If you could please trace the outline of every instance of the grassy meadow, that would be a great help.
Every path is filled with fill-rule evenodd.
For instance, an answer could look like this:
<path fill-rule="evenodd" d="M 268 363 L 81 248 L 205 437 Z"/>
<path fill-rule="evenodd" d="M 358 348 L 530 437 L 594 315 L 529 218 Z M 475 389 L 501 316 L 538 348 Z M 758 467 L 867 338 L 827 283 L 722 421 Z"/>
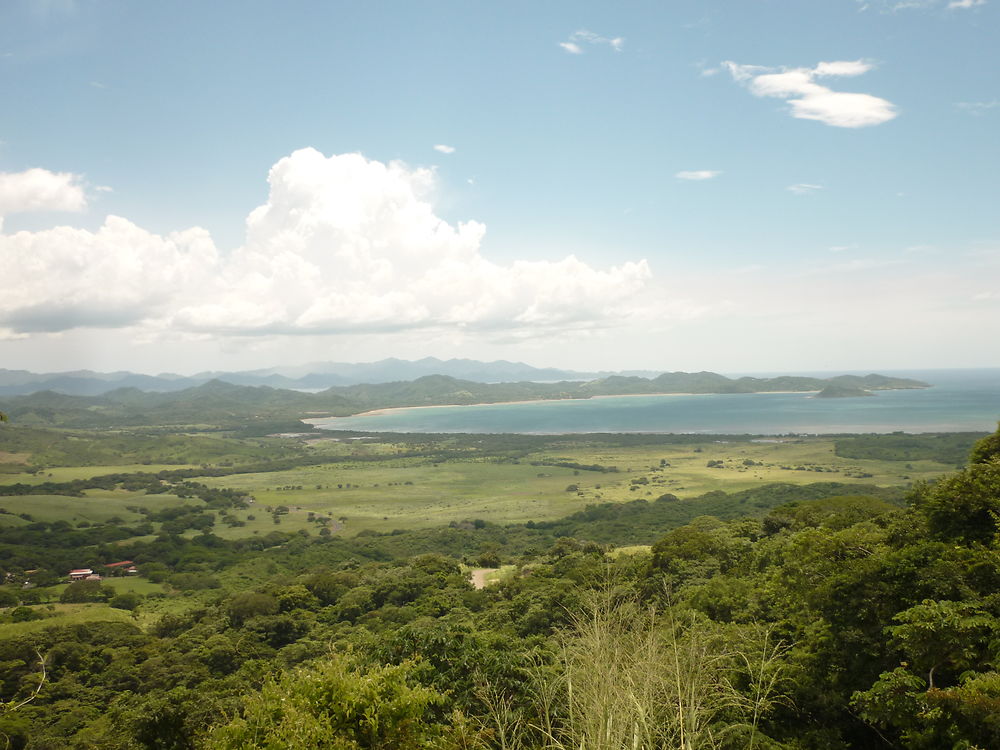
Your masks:
<path fill-rule="evenodd" d="M 22 622 L 12 622 L 0 623 L 0 639 L 11 638 L 55 626 L 66 626 L 97 622 L 132 622 L 132 614 L 128 611 L 114 608 L 102 603 L 88 603 L 86 604 L 58 604 L 36 605 L 37 610 L 48 615 L 41 619 Z"/>
<path fill-rule="evenodd" d="M 102 475 L 191 470 L 191 480 L 213 488 L 231 488 L 254 498 L 249 507 L 220 514 L 212 533 L 230 540 L 277 531 L 319 533 L 317 518 L 328 518 L 331 532 L 350 536 L 366 530 L 381 532 L 433 527 L 478 519 L 501 524 L 557 520 L 592 504 L 656 498 L 668 493 L 687 500 L 714 491 L 735 492 L 774 482 L 798 484 L 833 482 L 899 487 L 934 478 L 954 468 L 953 458 L 935 456 L 932 442 L 908 461 L 888 436 L 863 438 L 888 447 L 877 458 L 838 456 L 836 437 L 732 438 L 666 436 L 662 439 L 613 436 L 411 436 L 308 433 L 260 438 L 185 436 L 179 434 L 136 437 L 143 458 L 185 458 L 187 463 L 133 463 L 139 451 L 121 435 L 73 433 L 72 440 L 60 434 L 66 463 L 38 469 L 38 455 L 53 458 L 53 451 L 38 430 L 23 434 L 5 430 L 7 459 L 15 455 L 20 463 L 8 462 L 0 484 L 38 485 L 88 479 Z M 118 520 L 127 525 L 146 519 L 137 509 L 155 513 L 168 507 L 201 502 L 168 494 L 146 494 L 142 491 L 87 489 L 80 498 L 53 494 L 13 494 L 0 497 L 0 527 L 24 526 L 34 522 L 67 521 L 76 526 Z M 856 447 L 851 455 L 869 455 L 868 446 Z"/>
<path fill-rule="evenodd" d="M 230 538 L 277 529 L 284 531 L 315 530 L 308 513 L 333 517 L 340 533 L 353 534 L 365 529 L 383 532 L 398 529 L 430 527 L 477 518 L 504 524 L 558 519 L 594 503 L 652 499 L 668 492 L 684 499 L 718 490 L 732 492 L 774 482 L 801 484 L 823 481 L 903 487 L 915 481 L 931 479 L 952 468 L 950 464 L 929 460 L 909 461 L 849 459 L 836 456 L 832 438 L 795 438 L 768 442 L 704 442 L 651 446 L 610 446 L 585 440 L 560 444 L 557 451 L 546 450 L 530 454 L 513 463 L 470 457 L 437 462 L 416 458 L 394 458 L 391 449 L 384 450 L 385 460 L 316 465 L 282 471 L 199 478 L 209 486 L 239 488 L 256 498 L 252 509 L 230 513 L 247 525 L 239 527 L 217 526 L 216 534 Z M 618 471 L 593 471 L 546 464 L 569 463 L 617 467 Z M 288 507 L 277 526 L 267 508 Z"/>
<path fill-rule="evenodd" d="M 150 495 L 140 491 L 136 492 L 124 490 L 85 490 L 83 498 L 59 495 L 20 495 L 0 496 L 0 508 L 7 513 L 0 513 L 0 526 L 26 525 L 34 521 L 54 522 L 65 521 L 75 524 L 82 522 L 103 523 L 117 517 L 126 523 L 142 520 L 143 516 L 130 508 L 142 507 L 154 511 L 182 503 L 181 499 L 173 495 L 165 494 Z M 21 514 L 29 515 L 32 521 L 21 518 Z"/>

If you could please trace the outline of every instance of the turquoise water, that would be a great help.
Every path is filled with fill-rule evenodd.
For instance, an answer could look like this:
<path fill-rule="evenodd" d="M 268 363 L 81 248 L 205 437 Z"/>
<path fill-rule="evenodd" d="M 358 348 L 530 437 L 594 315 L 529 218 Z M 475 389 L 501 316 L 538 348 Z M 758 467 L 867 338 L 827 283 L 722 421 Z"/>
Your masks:
<path fill-rule="evenodd" d="M 435 433 L 501 433 L 554 434 L 604 432 L 768 434 L 803 433 L 814 434 L 960 431 L 994 431 L 1000 418 L 1000 370 L 895 372 L 887 374 L 915 377 L 933 384 L 932 389 L 884 391 L 868 398 L 817 399 L 808 394 L 725 394 L 605 397 L 581 400 L 386 410 L 382 413 L 316 421 L 317 427 L 334 430 Z"/>

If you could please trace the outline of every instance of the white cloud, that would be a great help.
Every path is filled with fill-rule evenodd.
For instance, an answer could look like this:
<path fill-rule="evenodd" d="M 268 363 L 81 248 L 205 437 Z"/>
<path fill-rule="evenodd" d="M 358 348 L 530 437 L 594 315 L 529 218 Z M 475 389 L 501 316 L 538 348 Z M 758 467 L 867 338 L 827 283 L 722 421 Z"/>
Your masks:
<path fill-rule="evenodd" d="M 711 179 L 723 173 L 717 170 L 694 170 L 692 171 L 681 171 L 676 173 L 675 177 L 679 179 L 691 181 L 701 181 Z"/>
<path fill-rule="evenodd" d="M 988 0 L 953 0 L 947 5 L 948 9 L 965 9 L 985 5 Z"/>
<path fill-rule="evenodd" d="M 79 175 L 68 173 L 55 173 L 41 168 L 33 168 L 22 172 L 10 173 L 0 173 L 0 217 L 13 213 L 48 211 L 61 211 L 80 212 L 86 207 L 86 197 L 83 189 L 79 183 L 81 179 Z"/>
<path fill-rule="evenodd" d="M 170 302 L 189 290 L 195 294 L 217 263 L 215 249 L 205 230 L 193 229 L 160 238 L 119 217 L 109 216 L 96 233 L 64 226 L 38 232 L 21 231 L 11 235 L 0 234 L 0 254 L 5 260 L 5 290 L 0 300 L 0 326 L 19 332 L 52 332 L 78 327 L 118 327 L 137 323 L 155 314 L 168 312 Z"/>
<path fill-rule="evenodd" d="M 846 61 L 822 62 L 818 63 L 814 69 L 814 74 L 818 76 L 856 76 L 868 72 L 874 67 L 870 62 L 862 60 Z"/>
<path fill-rule="evenodd" d="M 582 29 L 572 33 L 567 41 L 558 43 L 561 48 L 570 53 L 578 55 L 584 52 L 582 44 L 599 45 L 606 45 L 617 52 L 623 51 L 625 39 L 621 37 L 610 38 L 601 36 L 587 30 Z"/>
<path fill-rule="evenodd" d="M 722 63 L 736 81 L 746 86 L 754 96 L 786 99 L 791 106 L 791 113 L 794 118 L 816 120 L 835 127 L 855 128 L 881 124 L 895 118 L 897 114 L 894 104 L 884 99 L 863 93 L 838 92 L 816 82 L 817 78 L 858 76 L 872 69 L 872 64 L 863 60 L 849 61 L 820 62 L 815 68 L 769 68 L 753 65 L 741 65 L 728 60 Z"/>
<path fill-rule="evenodd" d="M 438 144 L 433 146 L 433 149 L 441 153 L 446 154 L 451 154 L 455 152 L 456 148 L 452 146 L 443 144 Z"/>
<path fill-rule="evenodd" d="M 644 259 L 604 269 L 594 268 L 571 255 L 560 260 L 519 260 L 503 266 L 486 259 L 479 250 L 486 227 L 475 221 L 450 224 L 433 213 L 434 172 L 370 160 L 356 153 L 325 157 L 314 149 L 302 149 L 278 161 L 269 172 L 269 199 L 247 216 L 245 244 L 228 255 L 220 254 L 206 231 L 196 228 L 160 237 L 121 218 L 111 216 L 97 232 L 66 227 L 0 236 L 0 257 L 4 257 L 6 293 L 0 297 L 0 327 L 13 334 L 87 327 L 141 326 L 144 331 L 237 336 L 445 330 L 481 331 L 491 335 L 531 336 L 620 325 L 638 313 L 638 296 L 652 275 Z"/>
<path fill-rule="evenodd" d="M 798 183 L 789 186 L 785 189 L 798 195 L 805 195 L 814 193 L 825 188 L 821 185 L 804 183 Z"/>

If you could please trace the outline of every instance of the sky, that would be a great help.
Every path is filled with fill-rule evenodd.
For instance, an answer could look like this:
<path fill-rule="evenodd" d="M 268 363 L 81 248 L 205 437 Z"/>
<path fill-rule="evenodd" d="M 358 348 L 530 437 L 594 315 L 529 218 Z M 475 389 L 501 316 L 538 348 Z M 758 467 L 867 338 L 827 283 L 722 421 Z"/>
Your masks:
<path fill-rule="evenodd" d="M 511 360 L 564 368 L 798 372 L 1000 366 L 1000 0 L 684 0 L 647 2 L 419 0 L 378 2 L 6 0 L 0 8 L 0 368 L 45 371 L 88 369 L 178 373 L 429 356 Z"/>

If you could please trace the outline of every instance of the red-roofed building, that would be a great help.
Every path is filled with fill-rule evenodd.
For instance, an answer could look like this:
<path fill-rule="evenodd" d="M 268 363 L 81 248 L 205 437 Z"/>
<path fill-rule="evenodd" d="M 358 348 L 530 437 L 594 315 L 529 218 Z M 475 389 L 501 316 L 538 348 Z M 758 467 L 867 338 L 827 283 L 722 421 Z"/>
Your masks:
<path fill-rule="evenodd" d="M 70 580 L 86 580 L 90 576 L 94 575 L 94 570 L 87 568 L 89 569 L 74 569 L 68 572 Z"/>
<path fill-rule="evenodd" d="M 138 574 L 138 570 L 134 562 L 130 560 L 121 561 L 104 565 L 113 573 L 116 572 L 124 572 L 125 574 L 132 575 Z"/>

